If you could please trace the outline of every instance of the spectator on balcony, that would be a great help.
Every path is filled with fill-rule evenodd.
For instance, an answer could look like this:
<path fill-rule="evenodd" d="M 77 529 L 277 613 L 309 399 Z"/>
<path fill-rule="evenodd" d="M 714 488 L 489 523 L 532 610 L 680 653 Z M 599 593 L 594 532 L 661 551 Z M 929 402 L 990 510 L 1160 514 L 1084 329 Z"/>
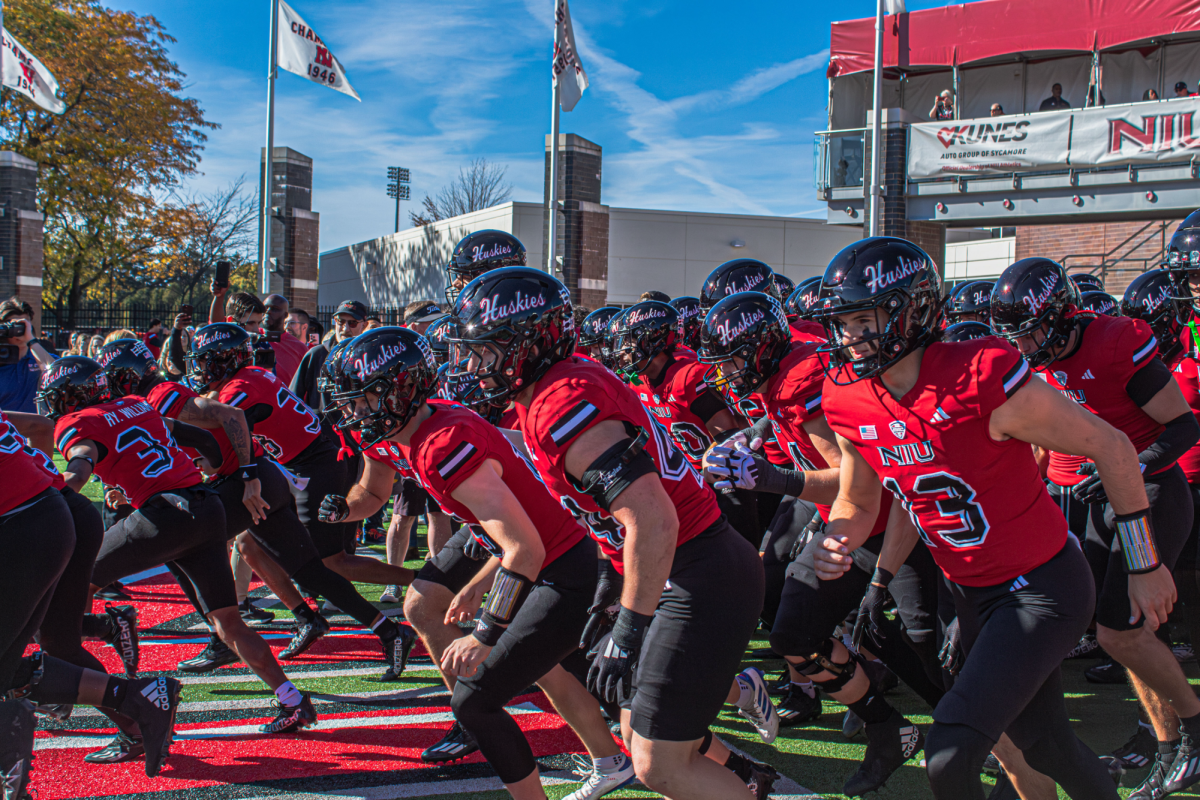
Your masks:
<path fill-rule="evenodd" d="M 1095 101 L 1096 93 L 1096 86 L 1093 84 L 1089 86 L 1085 103 L 1085 107 L 1093 107 L 1097 105 Z M 1099 101 L 1098 105 L 1102 106 L 1106 105 L 1106 99 L 1101 89 L 1099 93 Z"/>
<path fill-rule="evenodd" d="M 994 117 L 1001 116 L 1005 113 L 1001 104 L 999 103 L 993 103 L 990 110 L 990 116 Z"/>
<path fill-rule="evenodd" d="M 951 90 L 947 89 L 942 91 L 935 101 L 935 103 L 929 113 L 930 120 L 945 120 L 954 119 L 954 104 Z"/>
<path fill-rule="evenodd" d="M 1044 111 L 1063 109 L 1071 108 L 1071 104 L 1062 97 L 1062 85 L 1056 82 L 1052 87 L 1051 97 L 1044 99 L 1040 105 L 1039 110 Z"/>
<path fill-rule="evenodd" d="M 1194 96 L 1193 94 L 1189 92 L 1187 83 L 1184 81 L 1180 81 L 1175 84 L 1175 98 L 1184 98 Z"/>
<path fill-rule="evenodd" d="M 1160 98 L 1157 91 L 1151 87 L 1144 92 L 1142 100 L 1145 101 L 1158 101 Z"/>

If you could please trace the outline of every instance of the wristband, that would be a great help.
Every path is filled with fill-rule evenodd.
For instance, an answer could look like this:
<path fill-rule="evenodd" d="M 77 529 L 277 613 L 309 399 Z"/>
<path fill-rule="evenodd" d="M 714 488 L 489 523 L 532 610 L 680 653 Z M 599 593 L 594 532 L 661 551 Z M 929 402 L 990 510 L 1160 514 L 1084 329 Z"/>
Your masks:
<path fill-rule="evenodd" d="M 511 623 L 533 587 L 533 581 L 509 570 L 501 566 L 498 571 L 486 606 L 483 611 L 473 634 L 478 641 L 488 646 L 494 646 L 504 632 L 506 626 Z"/>
<path fill-rule="evenodd" d="M 239 477 L 245 482 L 258 479 L 258 463 L 251 463 L 249 464 L 239 466 Z"/>
<path fill-rule="evenodd" d="M 894 574 L 878 565 L 869 583 L 886 589 L 894 578 Z"/>
<path fill-rule="evenodd" d="M 1160 565 L 1149 509 L 1134 514 L 1116 515 L 1115 521 L 1123 555 L 1126 574 L 1139 574 L 1152 571 Z"/>
<path fill-rule="evenodd" d="M 644 615 L 627 608 L 621 605 L 611 636 L 613 642 L 620 647 L 627 650 L 635 650 L 640 648 L 646 630 L 653 619 L 653 615 Z"/>

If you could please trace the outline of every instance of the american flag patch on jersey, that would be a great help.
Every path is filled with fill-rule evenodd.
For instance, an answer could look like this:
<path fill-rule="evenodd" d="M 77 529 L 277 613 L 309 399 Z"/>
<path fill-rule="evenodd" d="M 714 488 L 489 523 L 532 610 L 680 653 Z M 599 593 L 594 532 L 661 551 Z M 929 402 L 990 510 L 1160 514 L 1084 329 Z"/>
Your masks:
<path fill-rule="evenodd" d="M 584 430 L 595 419 L 599 412 L 596 406 L 587 401 L 580 401 L 565 414 L 562 419 L 553 425 L 550 429 L 551 438 L 556 445 L 561 446 L 572 439 Z"/>
<path fill-rule="evenodd" d="M 172 391 L 159 402 L 157 410 L 162 416 L 171 416 L 171 411 L 181 398 L 181 394 L 177 391 Z"/>
<path fill-rule="evenodd" d="M 442 460 L 435 467 L 443 480 L 447 480 L 455 474 L 461 467 L 478 449 L 469 442 L 463 442 L 456 447 Z"/>
<path fill-rule="evenodd" d="M 859 427 L 861 438 L 865 440 L 877 440 L 878 436 L 875 425 L 864 425 Z"/>
<path fill-rule="evenodd" d="M 1014 365 L 1004 376 L 1002 384 L 1005 395 L 1011 398 L 1014 393 L 1029 380 L 1031 373 L 1028 363 L 1022 357 Z"/>

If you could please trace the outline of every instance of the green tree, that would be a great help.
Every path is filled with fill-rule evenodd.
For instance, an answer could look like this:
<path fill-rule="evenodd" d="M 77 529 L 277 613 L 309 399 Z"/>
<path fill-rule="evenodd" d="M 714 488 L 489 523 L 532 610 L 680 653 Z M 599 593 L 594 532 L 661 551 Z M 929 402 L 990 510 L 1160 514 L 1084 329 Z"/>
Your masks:
<path fill-rule="evenodd" d="M 8 148 L 35 161 L 39 167 L 38 204 L 45 217 L 43 298 L 52 304 L 67 327 L 74 326 L 74 313 L 83 297 L 105 297 L 109 288 L 107 278 L 153 258 L 167 244 L 161 237 L 171 235 L 171 213 L 159 201 L 197 170 L 207 130 L 218 126 L 206 121 L 198 101 L 182 96 L 185 76 L 168 56 L 167 45 L 174 41 L 156 18 L 106 8 L 96 0 L 6 0 L 4 26 L 44 62 L 58 80 L 67 109 L 63 115 L 49 114 L 15 92 L 4 92 L 0 120 Z"/>

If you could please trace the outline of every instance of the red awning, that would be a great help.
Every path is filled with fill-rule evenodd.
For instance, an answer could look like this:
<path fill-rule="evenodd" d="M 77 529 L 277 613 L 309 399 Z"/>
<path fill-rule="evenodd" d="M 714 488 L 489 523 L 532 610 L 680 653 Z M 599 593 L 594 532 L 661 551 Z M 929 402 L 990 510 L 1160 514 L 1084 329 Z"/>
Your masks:
<path fill-rule="evenodd" d="M 1086 52 L 1111 49 L 1132 43 L 1189 31 L 1200 31 L 1200 0 L 995 0 L 983 0 L 885 17 L 883 66 L 888 67 L 929 67 L 961 65 L 1006 55 L 1071 51 Z M 833 23 L 831 33 L 831 56 L 828 77 L 874 69 L 874 17 Z"/>

